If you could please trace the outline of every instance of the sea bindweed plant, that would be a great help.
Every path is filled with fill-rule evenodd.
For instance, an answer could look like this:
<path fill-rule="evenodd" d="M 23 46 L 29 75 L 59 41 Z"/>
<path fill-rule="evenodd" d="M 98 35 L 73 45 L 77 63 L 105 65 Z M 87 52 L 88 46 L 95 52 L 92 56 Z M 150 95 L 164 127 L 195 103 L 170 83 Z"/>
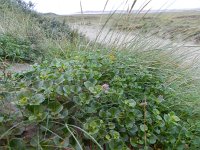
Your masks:
<path fill-rule="evenodd" d="M 147 60 L 148 65 L 142 65 L 140 58 L 133 54 L 126 53 L 125 51 L 116 52 L 106 51 L 85 51 L 73 52 L 64 60 L 60 59 L 56 59 L 51 62 L 46 61 L 39 65 L 34 65 L 33 70 L 16 75 L 16 91 L 14 103 L 21 112 L 21 121 L 28 122 L 25 127 L 30 130 L 24 130 L 24 134 L 20 135 L 20 141 L 29 145 L 34 148 L 40 147 L 42 149 L 68 148 L 75 149 L 106 149 L 110 150 L 133 149 L 189 149 L 192 138 L 196 137 L 187 127 L 187 122 L 183 121 L 176 113 L 168 107 L 171 100 L 175 99 L 174 94 L 175 90 L 167 83 L 171 72 L 166 73 L 164 69 L 159 68 L 160 63 L 155 60 L 153 63 Z"/>

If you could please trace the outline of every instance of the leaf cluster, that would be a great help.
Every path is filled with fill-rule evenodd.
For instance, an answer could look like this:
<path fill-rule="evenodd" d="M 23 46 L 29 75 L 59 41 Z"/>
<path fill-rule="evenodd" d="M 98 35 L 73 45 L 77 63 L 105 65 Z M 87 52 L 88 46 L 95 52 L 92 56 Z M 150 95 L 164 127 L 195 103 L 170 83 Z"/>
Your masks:
<path fill-rule="evenodd" d="M 114 52 L 96 51 L 94 52 L 82 51 L 77 53 L 73 52 L 66 60 L 57 59 L 50 62 L 46 61 L 39 65 L 33 66 L 33 70 L 25 73 L 19 74 L 15 77 L 17 82 L 15 86 L 17 90 L 16 94 L 13 94 L 15 100 L 14 103 L 21 112 L 20 117 L 24 125 L 31 129 L 22 131 L 25 133 L 29 133 L 32 138 L 28 138 L 26 134 L 20 134 L 20 142 L 28 143 L 33 147 L 40 147 L 44 149 L 59 148 L 72 148 L 79 149 L 83 148 L 96 149 L 100 148 L 116 150 L 127 149 L 189 149 L 189 147 L 198 147 L 199 141 L 193 142 L 198 136 L 188 130 L 188 124 L 183 120 L 173 111 L 168 106 L 168 99 L 173 99 L 174 91 L 167 83 L 167 76 L 163 71 L 156 68 L 154 63 L 147 66 L 139 65 L 140 59 L 132 55 L 128 55 L 122 52 Z M 8 123 L 2 116 L 1 125 L 3 127 Z M 100 146 L 96 145 L 97 141 Z"/>

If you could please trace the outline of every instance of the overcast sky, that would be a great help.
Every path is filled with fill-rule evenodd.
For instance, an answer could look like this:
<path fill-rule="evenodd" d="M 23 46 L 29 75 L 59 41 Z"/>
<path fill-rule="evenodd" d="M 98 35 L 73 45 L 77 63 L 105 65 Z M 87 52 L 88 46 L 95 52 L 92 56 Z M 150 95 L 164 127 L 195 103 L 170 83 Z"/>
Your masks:
<path fill-rule="evenodd" d="M 80 0 L 24 0 L 27 1 L 32 1 L 35 5 L 35 10 L 39 11 L 44 13 L 51 12 L 58 14 L 71 14 L 82 11 L 81 10 L 80 4 Z M 152 0 L 145 9 L 151 9 L 155 10 L 160 9 L 187 9 L 200 8 L 200 0 Z M 102 11 L 107 0 L 81 0 L 83 11 Z M 129 7 L 130 7 L 134 0 L 109 0 L 107 5 L 106 10 L 113 10 L 120 9 L 118 10 L 127 9 L 129 5 Z M 145 5 L 149 0 L 137 0 L 137 2 L 134 8 L 134 9 L 138 9 Z M 128 3 L 125 2 L 128 1 Z"/>

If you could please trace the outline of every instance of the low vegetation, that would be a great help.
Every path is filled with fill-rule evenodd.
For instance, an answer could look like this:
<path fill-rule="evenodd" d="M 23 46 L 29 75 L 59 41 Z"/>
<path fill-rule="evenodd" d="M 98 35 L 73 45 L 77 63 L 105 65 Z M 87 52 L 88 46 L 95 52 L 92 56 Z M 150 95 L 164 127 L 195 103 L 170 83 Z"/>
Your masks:
<path fill-rule="evenodd" d="M 35 62 L 40 61 L 44 59 L 50 59 L 53 57 L 59 57 L 63 55 L 61 49 L 67 51 L 70 49 L 76 49 L 82 40 L 82 36 L 77 33 L 77 31 L 71 30 L 68 25 L 64 22 L 59 22 L 54 19 L 49 19 L 44 17 L 40 14 L 32 10 L 33 4 L 27 4 L 20 0 L 13 1 L 1 0 L 0 3 L 1 4 L 0 11 L 1 22 L 0 23 L 0 54 L 1 58 L 5 60 L 24 61 L 28 61 Z"/>
<path fill-rule="evenodd" d="M 148 47 L 148 51 L 143 51 L 142 46 L 136 43 L 134 48 L 119 50 L 114 47 L 110 48 L 99 44 L 93 43 L 87 44 L 87 40 L 76 32 L 70 29 L 65 22 L 59 22 L 55 19 L 44 17 L 29 9 L 28 4 L 18 1 L 12 1 L 11 5 L 19 12 L 14 19 L 8 18 L 12 21 L 17 21 L 17 15 L 21 14 L 25 15 L 25 21 L 29 21 L 28 26 L 21 25 L 25 28 L 20 32 L 13 34 L 18 26 L 10 28 L 4 26 L 6 18 L 12 11 L 4 11 L 10 9 L 7 7 L 1 7 L 4 12 L 4 22 L 0 24 L 3 28 L 0 38 L 1 45 L 0 49 L 0 53 L 2 60 L 11 60 L 16 62 L 21 61 L 36 62 L 28 71 L 11 74 L 0 74 L 0 149 L 23 150 L 27 149 L 50 150 L 60 149 L 65 150 L 73 149 L 80 150 L 84 149 L 95 150 L 101 149 L 108 150 L 118 150 L 153 149 L 157 150 L 164 149 L 184 150 L 186 149 L 200 149 L 200 122 L 199 99 L 200 83 L 199 79 L 193 76 L 198 74 L 198 69 L 187 68 L 181 64 L 181 59 L 162 49 L 157 49 L 153 47 Z M 30 36 L 23 30 L 29 28 L 30 35 L 38 35 L 34 42 L 34 36 Z M 9 6 L 6 1 L 1 0 L 5 6 Z M 141 51 L 135 50 L 141 47 Z M 38 60 L 42 54 L 42 60 Z M 31 30 L 29 25 L 34 26 Z"/>
<path fill-rule="evenodd" d="M 165 39 L 170 39 L 174 41 L 187 42 L 193 42 L 199 45 L 200 41 L 200 29 L 198 25 L 199 23 L 200 17 L 200 13 L 198 12 L 199 11 L 195 12 L 186 11 L 186 13 L 184 12 L 180 12 L 161 14 L 159 15 L 149 14 L 142 16 L 131 16 L 128 20 L 126 25 L 124 25 L 123 21 L 118 23 L 114 23 L 112 27 L 122 30 L 138 30 L 143 32 L 144 33 L 152 34 L 162 38 Z"/>

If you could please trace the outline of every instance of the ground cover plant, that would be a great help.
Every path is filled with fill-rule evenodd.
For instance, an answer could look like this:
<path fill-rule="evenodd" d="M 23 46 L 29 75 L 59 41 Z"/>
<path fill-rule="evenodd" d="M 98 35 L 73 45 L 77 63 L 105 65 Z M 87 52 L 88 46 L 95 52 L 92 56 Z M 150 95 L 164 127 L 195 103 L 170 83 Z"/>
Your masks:
<path fill-rule="evenodd" d="M 173 72 L 164 70 L 159 62 L 155 60 L 152 62 L 146 58 L 146 62 L 135 55 L 130 55 L 129 53 L 116 51 L 111 52 L 101 51 L 85 51 L 70 54 L 65 60 L 57 59 L 51 62 L 45 62 L 40 65 L 35 65 L 32 71 L 15 75 L 13 84 L 14 92 L 9 93 L 5 92 L 4 95 L 7 100 L 12 99 L 12 103 L 18 107 L 13 120 L 8 112 L 2 114 L 1 129 L 1 143 L 3 147 L 21 145 L 20 149 L 56 149 L 68 148 L 81 149 L 172 149 L 186 149 L 199 147 L 198 139 L 199 135 L 198 126 L 194 124 L 193 126 L 182 118 L 180 114 L 185 113 L 185 110 L 176 111 L 168 107 L 173 102 L 178 102 L 177 93 L 178 88 L 169 84 L 169 78 L 173 76 Z"/>
<path fill-rule="evenodd" d="M 133 47 L 106 46 L 99 43 L 87 43 L 85 39 L 75 31 L 72 31 L 68 25 L 62 20 L 58 22 L 59 18 L 53 18 L 39 16 L 27 8 L 27 4 L 20 1 L 15 1 L 20 3 L 22 14 L 33 13 L 28 15 L 34 23 L 33 26 L 37 25 L 37 30 L 27 30 L 33 35 L 37 35 L 40 30 L 39 38 L 35 39 L 32 36 L 23 38 L 19 35 L 28 35 L 26 34 L 12 34 L 16 28 L 4 28 L 6 32 L 1 34 L 1 41 L 2 59 L 9 58 L 14 61 L 26 61 L 26 59 L 37 62 L 30 69 L 24 72 L 12 73 L 5 71 L 6 66 L 0 67 L 4 69 L 2 75 L 0 72 L 0 149 L 5 150 L 36 150 L 56 150 L 79 150 L 83 149 L 96 150 L 100 149 L 109 150 L 141 150 L 146 149 L 163 150 L 167 149 L 171 150 L 200 149 L 200 126 L 199 95 L 200 87 L 198 66 L 188 66 L 188 62 L 184 61 L 182 56 L 173 55 L 173 51 L 166 50 L 166 47 L 160 48 L 153 46 L 146 45 L 141 41 L 136 40 L 132 42 Z M 34 59 L 43 54 L 43 60 L 39 61 Z M 5 11 L 3 19 L 8 14 Z M 39 54 L 34 52 L 33 47 Z M 41 50 L 41 41 L 43 45 Z M 12 7 L 16 6 L 11 3 Z M 2 1 L 4 5 L 6 1 Z"/>

